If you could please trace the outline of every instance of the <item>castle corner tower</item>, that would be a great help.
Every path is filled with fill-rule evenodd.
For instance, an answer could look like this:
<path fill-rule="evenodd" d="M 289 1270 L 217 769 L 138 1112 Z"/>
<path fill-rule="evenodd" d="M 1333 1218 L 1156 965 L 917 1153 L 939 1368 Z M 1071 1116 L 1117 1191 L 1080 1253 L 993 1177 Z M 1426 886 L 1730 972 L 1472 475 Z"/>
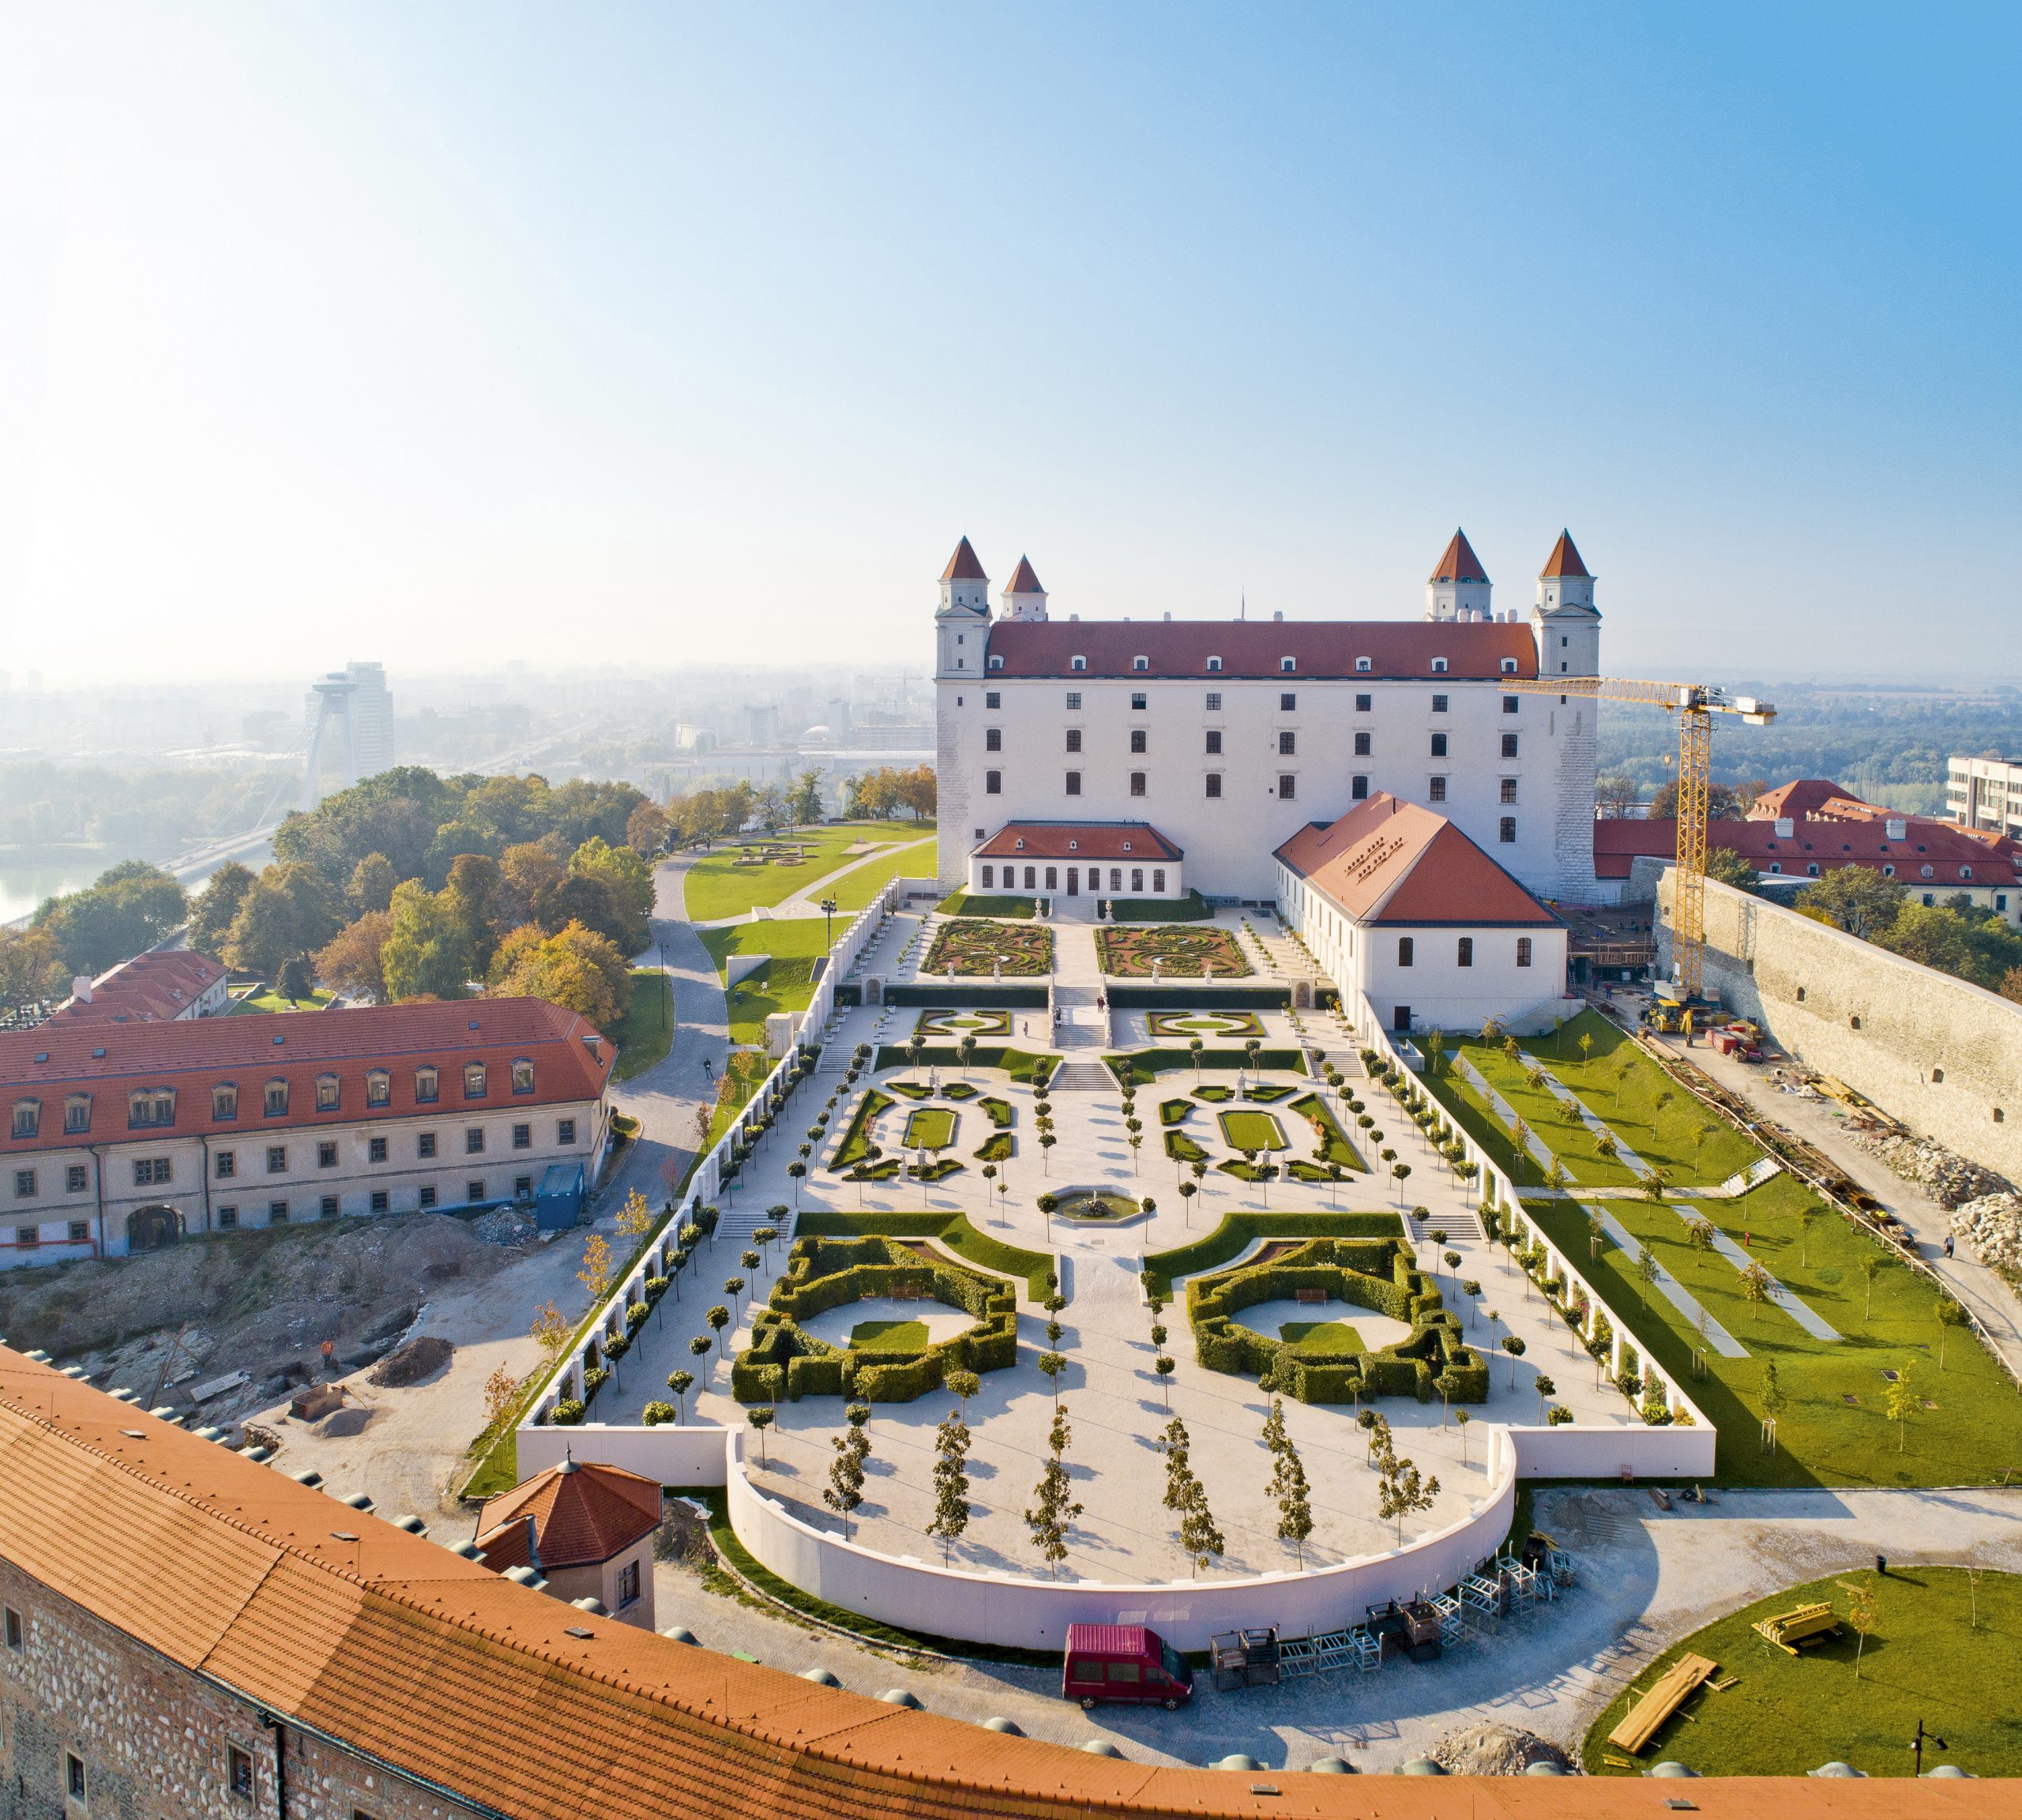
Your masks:
<path fill-rule="evenodd" d="M 1428 621 L 1486 622 L 1492 619 L 1492 584 L 1462 530 L 1457 529 L 1427 581 L 1425 619 Z"/>

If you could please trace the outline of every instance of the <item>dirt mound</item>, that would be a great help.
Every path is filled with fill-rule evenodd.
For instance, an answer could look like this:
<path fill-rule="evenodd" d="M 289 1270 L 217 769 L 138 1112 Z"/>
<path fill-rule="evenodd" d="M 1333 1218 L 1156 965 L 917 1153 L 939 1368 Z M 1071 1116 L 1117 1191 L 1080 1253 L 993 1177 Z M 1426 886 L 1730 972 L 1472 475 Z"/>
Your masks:
<path fill-rule="evenodd" d="M 449 1342 L 436 1337 L 421 1337 L 408 1341 L 386 1356 L 370 1373 L 370 1382 L 377 1386 L 406 1387 L 418 1384 L 447 1365 L 454 1349 Z"/>
<path fill-rule="evenodd" d="M 1531 1732 L 1493 1722 L 1483 1722 L 1446 1732 L 1428 1754 L 1452 1774 L 1473 1776 L 1513 1776 L 1521 1774 L 1532 1762 L 1549 1762 L 1577 1773 L 1577 1765 L 1565 1751 Z"/>

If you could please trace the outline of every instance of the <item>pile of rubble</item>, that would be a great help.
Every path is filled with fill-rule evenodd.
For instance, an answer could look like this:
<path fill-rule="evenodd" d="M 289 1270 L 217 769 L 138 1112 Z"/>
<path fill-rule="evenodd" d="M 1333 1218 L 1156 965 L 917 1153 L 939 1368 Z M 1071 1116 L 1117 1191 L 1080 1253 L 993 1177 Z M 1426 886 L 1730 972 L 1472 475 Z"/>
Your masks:
<path fill-rule="evenodd" d="M 472 1235 L 484 1244 L 516 1248 L 529 1243 L 536 1235 L 536 1226 L 532 1216 L 513 1207 L 500 1207 L 481 1216 L 470 1224 Z"/>
<path fill-rule="evenodd" d="M 1953 1235 L 1969 1245 L 1976 1258 L 2013 1283 L 2022 1280 L 2022 1196 L 2012 1192 L 1990 1194 L 1964 1203 L 1952 1212 L 1949 1223 Z"/>
<path fill-rule="evenodd" d="M 2003 1178 L 1959 1156 L 1933 1141 L 1900 1133 L 1873 1133 L 1855 1130 L 1848 1133 L 1853 1141 L 1877 1157 L 1896 1175 L 1920 1186 L 1941 1206 L 1950 1210 L 1978 1198 L 2012 1191 L 2012 1185 Z"/>
<path fill-rule="evenodd" d="M 1524 1774 L 1532 1763 L 1547 1762 L 1574 1774 L 1581 1768 L 1569 1753 L 1532 1732 L 1490 1721 L 1457 1728 L 1444 1735 L 1434 1747 L 1430 1755 L 1451 1774 L 1466 1776 L 1513 1776 Z"/>

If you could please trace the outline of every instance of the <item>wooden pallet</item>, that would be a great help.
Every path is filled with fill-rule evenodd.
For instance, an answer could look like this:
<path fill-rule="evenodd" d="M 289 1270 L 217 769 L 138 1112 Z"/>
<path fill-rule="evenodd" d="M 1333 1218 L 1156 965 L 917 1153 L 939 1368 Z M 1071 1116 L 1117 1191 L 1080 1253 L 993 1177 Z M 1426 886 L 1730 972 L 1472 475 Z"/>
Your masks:
<path fill-rule="evenodd" d="M 1632 1754 L 1639 1753 L 1687 1698 L 1717 1670 L 1717 1664 L 1706 1657 L 1688 1653 L 1671 1668 L 1642 1698 L 1609 1735 L 1608 1743 Z"/>

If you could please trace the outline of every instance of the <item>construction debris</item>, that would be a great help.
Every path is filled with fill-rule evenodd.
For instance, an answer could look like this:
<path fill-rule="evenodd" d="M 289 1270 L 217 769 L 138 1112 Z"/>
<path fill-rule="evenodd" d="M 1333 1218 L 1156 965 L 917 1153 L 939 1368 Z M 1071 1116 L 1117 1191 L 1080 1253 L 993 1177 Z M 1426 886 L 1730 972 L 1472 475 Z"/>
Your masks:
<path fill-rule="evenodd" d="M 1968 1243 L 1979 1260 L 2013 1282 L 2022 1272 L 2022 1196 L 2010 1191 L 1991 1194 L 1964 1202 L 1952 1212 L 1949 1223 L 1953 1235 Z"/>
<path fill-rule="evenodd" d="M 1549 1762 L 1573 1774 L 1580 1773 L 1578 1762 L 1558 1746 L 1531 1732 L 1494 1722 L 1481 1722 L 1446 1732 L 1427 1754 L 1454 1776 L 1515 1776 L 1523 1774 L 1534 1762 Z"/>
<path fill-rule="evenodd" d="M 407 1387 L 420 1382 L 447 1365 L 454 1351 L 449 1341 L 430 1336 L 412 1339 L 388 1354 L 370 1371 L 370 1382 L 377 1386 Z"/>
<path fill-rule="evenodd" d="M 1979 1198 L 2013 1193 L 2013 1185 L 1998 1175 L 1954 1153 L 1934 1141 L 1898 1132 L 1870 1133 L 1854 1129 L 1847 1134 L 1851 1141 L 1879 1159 L 1897 1176 L 1920 1186 L 1942 1207 L 1950 1210 Z"/>

